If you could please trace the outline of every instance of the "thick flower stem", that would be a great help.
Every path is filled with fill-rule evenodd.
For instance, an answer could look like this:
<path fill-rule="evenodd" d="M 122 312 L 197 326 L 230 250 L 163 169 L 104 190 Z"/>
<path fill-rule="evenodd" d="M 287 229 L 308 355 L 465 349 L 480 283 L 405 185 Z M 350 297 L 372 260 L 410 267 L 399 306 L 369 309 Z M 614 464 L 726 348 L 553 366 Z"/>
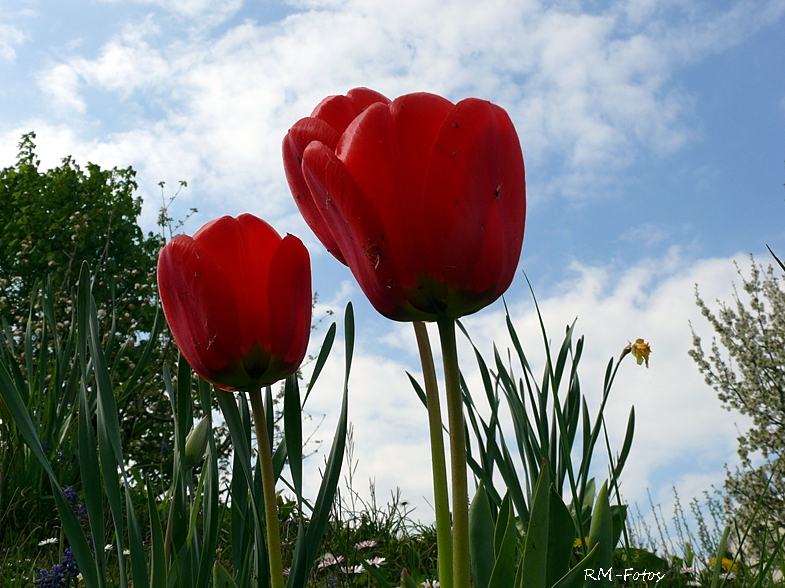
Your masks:
<path fill-rule="evenodd" d="M 283 571 L 281 559 L 281 547 L 278 523 L 278 516 L 272 458 L 260 387 L 256 387 L 250 390 L 250 396 L 257 439 L 258 452 L 261 468 L 267 536 L 269 562 L 272 588 L 284 588 Z"/>
<path fill-rule="evenodd" d="M 440 587 L 445 588 L 453 588 L 453 561 L 450 513 L 441 414 L 437 380 L 429 338 L 425 324 L 421 322 L 413 322 L 423 371 L 428 411 L 436 522 L 438 560 Z"/>
<path fill-rule="evenodd" d="M 470 588 L 470 563 L 468 513 L 468 497 L 465 434 L 455 331 L 455 320 L 445 318 L 438 321 L 444 368 L 450 439 L 453 510 L 453 588 Z"/>

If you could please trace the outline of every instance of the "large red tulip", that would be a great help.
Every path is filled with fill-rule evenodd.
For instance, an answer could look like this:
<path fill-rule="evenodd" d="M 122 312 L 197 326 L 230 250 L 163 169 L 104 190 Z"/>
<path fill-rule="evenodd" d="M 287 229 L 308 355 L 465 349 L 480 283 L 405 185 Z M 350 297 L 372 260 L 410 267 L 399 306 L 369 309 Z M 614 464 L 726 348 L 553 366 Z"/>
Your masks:
<path fill-rule="evenodd" d="M 294 373 L 302 362 L 309 338 L 311 318 L 311 277 L 309 255 L 299 238 L 289 235 L 282 239 L 269 224 L 248 213 L 235 218 L 226 215 L 205 225 L 193 237 L 177 236 L 161 250 L 158 263 L 158 285 L 165 315 L 179 349 L 194 371 L 204 379 L 223 389 L 242 390 L 273 383 Z"/>
<path fill-rule="evenodd" d="M 472 98 L 454 104 L 434 94 L 418 93 L 405 95 L 392 102 L 374 91 L 358 87 L 345 95 L 324 99 L 310 116 L 293 125 L 283 142 L 284 163 L 287 179 L 301 213 L 318 238 L 338 260 L 349 266 L 367 297 L 380 313 L 394 320 L 431 320 L 443 317 L 456 318 L 475 312 L 496 300 L 510 286 L 519 260 L 524 233 L 526 202 L 524 165 L 518 136 L 506 111 L 490 102 Z"/>

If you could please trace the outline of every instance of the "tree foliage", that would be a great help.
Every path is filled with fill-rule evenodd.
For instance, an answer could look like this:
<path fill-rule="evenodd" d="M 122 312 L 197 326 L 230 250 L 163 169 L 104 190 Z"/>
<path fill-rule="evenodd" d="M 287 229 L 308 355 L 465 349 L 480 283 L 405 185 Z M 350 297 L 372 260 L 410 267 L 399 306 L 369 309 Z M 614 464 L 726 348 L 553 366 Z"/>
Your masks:
<path fill-rule="evenodd" d="M 780 527 L 785 525 L 785 389 L 785 280 L 775 275 L 771 266 L 763 267 L 752 258 L 749 278 L 745 277 L 737 267 L 744 295 L 734 288 L 733 304 L 719 303 L 719 311 L 714 313 L 696 291 L 696 302 L 716 333 L 712 340 L 710 352 L 704 351 L 700 337 L 693 332 L 693 349 L 689 352 L 705 379 L 716 391 L 725 408 L 752 417 L 752 427 L 738 436 L 738 452 L 742 464 L 733 471 L 728 470 L 725 484 L 729 500 L 733 502 L 741 522 L 749 521 L 759 500 L 763 494 L 762 510 L 755 519 L 763 524 L 767 521 Z M 770 486 L 765 486 L 774 471 Z"/>
<path fill-rule="evenodd" d="M 72 331 L 76 285 L 82 263 L 87 261 L 94 277 L 92 284 L 104 345 L 109 358 L 116 390 L 124 390 L 117 398 L 124 447 L 130 459 L 138 463 L 160 463 L 165 445 L 171 442 L 169 403 L 160 378 L 161 363 L 177 356 L 165 326 L 155 340 L 152 359 L 141 381 L 130 390 L 123 387 L 138 363 L 152 331 L 158 305 L 155 272 L 158 252 L 164 239 L 152 233 L 145 235 L 137 223 L 143 202 L 136 194 L 135 172 L 131 167 L 106 169 L 89 162 L 84 169 L 69 157 L 64 158 L 59 166 L 43 171 L 36 155 L 35 133 L 23 134 L 15 164 L 0 170 L 0 339 L 8 359 L 20 367 L 20 377 L 36 382 L 41 395 L 30 396 L 31 401 L 58 394 L 58 402 L 73 403 L 75 398 L 59 398 L 66 388 L 58 389 L 49 367 L 56 359 L 55 339 L 65 342 Z M 10 435 L 9 420 L 0 402 L 0 458 L 0 496 L 9 496 L 13 485 L 25 484 L 25 480 L 12 478 L 11 473 L 20 471 L 14 460 L 21 458 L 21 440 Z M 67 453 L 73 431 L 46 441 L 54 457 L 66 470 L 77 455 Z M 55 321 L 46 320 L 42 303 L 53 301 Z M 75 364 L 72 354 L 65 369 L 67 383 Z M 34 413 L 40 406 L 27 406 Z"/>
<path fill-rule="evenodd" d="M 116 332 L 132 333 L 150 331 L 156 304 L 154 275 L 157 253 L 162 243 L 161 238 L 152 234 L 144 236 L 136 221 L 141 211 L 141 198 L 133 196 L 137 186 L 133 168 L 103 170 L 96 164 L 88 163 L 85 171 L 69 157 L 63 158 L 61 166 L 42 172 L 35 152 L 34 133 L 22 135 L 16 165 L 0 170 L 0 289 L 0 312 L 12 327 L 24 324 L 34 283 L 48 276 L 61 299 L 61 309 L 67 317 L 71 291 L 83 260 L 88 261 L 95 275 L 94 297 L 106 312 L 115 300 L 122 304 L 115 309 Z"/>

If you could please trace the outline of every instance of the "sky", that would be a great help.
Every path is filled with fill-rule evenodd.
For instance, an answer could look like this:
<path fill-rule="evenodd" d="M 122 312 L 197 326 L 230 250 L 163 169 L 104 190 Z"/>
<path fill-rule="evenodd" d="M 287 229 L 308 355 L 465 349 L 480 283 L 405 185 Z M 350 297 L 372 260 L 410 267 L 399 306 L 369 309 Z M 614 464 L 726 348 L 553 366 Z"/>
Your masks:
<path fill-rule="evenodd" d="M 331 310 L 339 320 L 350 299 L 357 313 L 357 347 L 350 384 L 350 418 L 354 429 L 355 489 L 368 497 L 368 479 L 374 480 L 380 503 L 398 486 L 420 520 L 433 520 L 426 416 L 405 375 L 420 373 L 412 326 L 383 319 L 371 308 L 350 273 L 323 249 L 297 212 L 282 171 L 281 142 L 289 127 L 327 96 L 365 85 L 390 97 L 425 90 L 455 101 L 471 96 L 487 99 L 507 109 L 519 134 L 527 171 L 527 223 L 519 271 L 504 300 L 537 374 L 543 369 L 543 344 L 525 274 L 532 283 L 551 340 L 559 345 L 565 326 L 577 318 L 576 334 L 586 336 L 580 379 L 591 410 L 598 410 L 605 365 L 629 342 L 641 336 L 652 344 L 649 369 L 628 358 L 621 367 L 605 413 L 611 442 L 619 450 L 631 406 L 638 415 L 635 442 L 621 484 L 625 499 L 648 511 L 647 491 L 668 510 L 675 486 L 684 502 L 723 482 L 725 465 L 736 466 L 736 438 L 750 425 L 743 416 L 725 411 L 689 356 L 693 328 L 708 344 L 713 333 L 695 305 L 695 287 L 713 308 L 732 299 L 738 269 L 748 274 L 751 254 L 768 265 L 766 245 L 785 253 L 785 74 L 785 0 L 451 0 L 300 0 L 263 2 L 191 0 L 0 0 L 0 166 L 13 166 L 21 134 L 34 131 L 43 168 L 56 166 L 62 158 L 137 169 L 144 230 L 154 230 L 162 198 L 172 197 L 180 181 L 188 182 L 169 209 L 176 220 L 198 209 L 180 230 L 190 234 L 214 217 L 251 212 L 303 240 L 311 252 L 317 319 Z M 314 436 L 329 443 L 341 398 L 342 351 L 339 344 L 305 408 L 321 426 Z M 501 351 L 509 348 L 501 300 L 463 321 L 481 353 L 490 360 L 494 342 Z M 461 341 L 461 363 L 472 388 L 482 394 L 471 347 Z M 306 479 L 315 496 L 320 456 L 306 462 Z M 326 330 L 323 322 L 312 337 L 313 353 Z"/>

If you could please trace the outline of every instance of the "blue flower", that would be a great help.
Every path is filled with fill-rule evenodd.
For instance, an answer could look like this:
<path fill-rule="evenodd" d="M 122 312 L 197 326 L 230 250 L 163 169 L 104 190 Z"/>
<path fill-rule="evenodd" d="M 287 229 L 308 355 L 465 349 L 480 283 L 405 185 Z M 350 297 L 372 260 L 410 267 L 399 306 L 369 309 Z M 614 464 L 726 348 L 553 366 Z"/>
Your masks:
<path fill-rule="evenodd" d="M 65 554 L 62 558 L 61 563 L 53 566 L 51 570 L 41 569 L 39 579 L 34 581 L 34 585 L 43 588 L 69 588 L 71 585 L 76 586 L 78 581 L 79 569 L 71 548 L 70 547 L 65 549 Z"/>

